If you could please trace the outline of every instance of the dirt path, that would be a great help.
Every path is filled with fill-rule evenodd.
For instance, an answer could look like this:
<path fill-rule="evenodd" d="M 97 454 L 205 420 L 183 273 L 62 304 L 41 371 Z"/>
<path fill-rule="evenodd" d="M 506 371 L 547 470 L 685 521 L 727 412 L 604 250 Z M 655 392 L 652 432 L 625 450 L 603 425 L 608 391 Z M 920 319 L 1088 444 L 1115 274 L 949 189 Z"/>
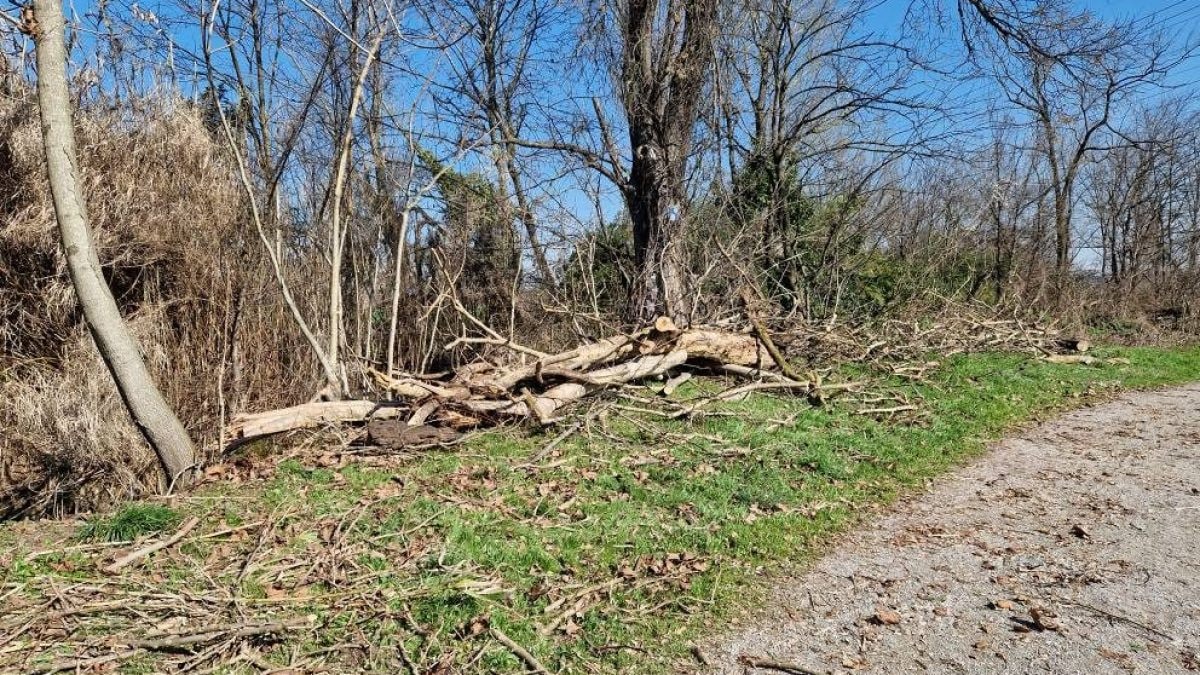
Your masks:
<path fill-rule="evenodd" d="M 1171 390 L 1127 395 L 1111 403 L 1075 412 L 996 446 L 985 459 L 947 478 L 929 492 L 847 539 L 803 576 L 780 587 L 765 612 L 705 650 L 716 672 L 763 674 L 780 670 L 746 667 L 746 655 L 792 664 L 817 673 L 1183 673 L 1200 669 L 1200 413 L 1200 384 Z"/>

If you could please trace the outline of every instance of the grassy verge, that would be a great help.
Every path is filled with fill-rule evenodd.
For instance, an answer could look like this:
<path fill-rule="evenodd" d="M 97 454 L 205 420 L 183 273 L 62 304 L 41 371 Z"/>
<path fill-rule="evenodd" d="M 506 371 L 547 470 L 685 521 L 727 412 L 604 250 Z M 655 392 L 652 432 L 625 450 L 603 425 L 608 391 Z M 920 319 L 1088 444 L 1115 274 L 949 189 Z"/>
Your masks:
<path fill-rule="evenodd" d="M 304 624 L 279 643 L 256 644 L 257 661 L 232 659 L 224 667 L 230 672 L 251 672 L 267 664 L 324 663 L 334 668 L 400 673 L 410 661 L 420 673 L 442 665 L 455 671 L 520 672 L 525 665 L 492 629 L 520 644 L 552 671 L 660 671 L 686 657 L 694 635 L 711 632 L 756 599 L 762 575 L 792 571 L 868 508 L 881 505 L 981 451 L 985 442 L 1013 426 L 1109 392 L 1200 379 L 1200 350 L 1102 349 L 1098 355 L 1129 360 L 1100 366 L 1055 365 L 1003 354 L 953 357 L 923 383 L 894 382 L 927 411 L 916 424 L 887 424 L 838 405 L 816 410 L 794 398 L 757 396 L 691 422 L 668 422 L 631 412 L 615 411 L 534 464 L 529 462 L 549 437 L 493 432 L 462 448 L 374 466 L 322 450 L 205 487 L 170 504 L 177 519 L 157 513 L 151 524 L 200 515 L 203 524 L 190 539 L 108 584 L 95 603 L 147 597 L 148 589 L 182 604 L 154 615 L 273 619 L 303 617 Z M 40 526 L 34 545 L 29 524 L 0 529 L 5 589 L 0 614 L 20 620 L 67 588 L 91 585 L 112 550 L 92 541 L 130 531 L 96 522 L 55 531 Z M 104 635 L 137 635 L 145 620 L 106 609 L 65 625 L 69 639 L 39 645 L 33 631 L 10 642 L 0 668 L 35 664 L 74 653 Z M 154 670 L 164 656 L 142 653 L 121 661 L 131 671 Z M 112 517 L 127 526 L 148 518 L 126 512 Z M 56 552 L 30 557 L 34 548 Z"/>

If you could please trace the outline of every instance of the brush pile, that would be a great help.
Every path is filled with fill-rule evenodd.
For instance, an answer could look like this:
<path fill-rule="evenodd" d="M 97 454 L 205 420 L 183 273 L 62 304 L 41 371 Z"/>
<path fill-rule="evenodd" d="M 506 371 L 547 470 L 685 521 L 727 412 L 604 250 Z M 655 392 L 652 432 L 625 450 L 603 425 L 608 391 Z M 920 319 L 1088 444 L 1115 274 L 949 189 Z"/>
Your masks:
<path fill-rule="evenodd" d="M 882 377 L 900 376 L 907 380 L 919 379 L 943 357 L 970 351 L 1024 352 L 1040 356 L 1087 349 L 1086 341 L 1063 339 L 1055 328 L 1019 318 L 982 317 L 961 307 L 926 325 L 889 320 L 875 333 L 862 326 L 793 327 L 773 332 L 749 312 L 750 327 L 724 325 L 680 329 L 669 319 L 661 316 L 652 326 L 550 354 L 494 337 L 458 339 L 503 348 L 515 356 L 507 362 L 476 360 L 448 373 L 425 375 L 368 370 L 383 398 L 317 402 L 236 417 L 226 434 L 234 443 L 273 434 L 328 425 L 365 423 L 369 444 L 392 449 L 436 446 L 455 442 L 464 431 L 522 422 L 548 427 L 571 417 L 572 404 L 604 391 L 645 406 L 641 410 L 670 418 L 686 418 L 714 402 L 739 398 L 752 391 L 773 390 L 806 396 L 816 406 L 837 391 L 860 390 L 872 380 L 828 382 L 836 367 L 857 363 Z M 677 387 L 695 375 L 717 375 L 736 378 L 737 384 L 720 392 L 683 401 L 671 400 Z M 635 385 L 649 381 L 663 382 L 651 399 Z M 900 409 L 914 408 L 906 399 Z"/>
<path fill-rule="evenodd" d="M 422 444 L 452 437 L 431 432 L 430 428 L 460 431 L 515 421 L 530 421 L 543 426 L 559 422 L 568 406 L 592 394 L 651 379 L 666 379 L 661 392 L 666 396 L 694 372 L 725 373 L 752 380 L 749 388 L 787 389 L 815 395 L 822 385 L 817 377 L 799 379 L 771 353 L 770 341 L 749 330 L 738 331 L 711 327 L 680 329 L 664 316 L 648 327 L 629 334 L 617 335 L 551 355 L 514 344 L 505 345 L 519 356 L 510 364 L 476 361 L 438 377 L 370 371 L 380 389 L 389 393 L 389 401 L 360 400 L 313 402 L 290 408 L 237 417 L 229 429 L 230 439 L 239 440 L 330 423 L 372 421 L 371 435 L 392 445 Z"/>

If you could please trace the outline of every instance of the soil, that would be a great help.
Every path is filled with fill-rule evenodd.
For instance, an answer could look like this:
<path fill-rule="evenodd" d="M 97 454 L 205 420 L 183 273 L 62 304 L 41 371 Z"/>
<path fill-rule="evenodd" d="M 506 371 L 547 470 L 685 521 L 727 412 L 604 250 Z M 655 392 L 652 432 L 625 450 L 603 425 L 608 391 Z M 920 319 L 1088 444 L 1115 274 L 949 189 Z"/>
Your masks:
<path fill-rule="evenodd" d="M 1106 404 L 1080 410 L 995 445 L 980 461 L 939 481 L 930 491 L 899 505 L 885 517 L 849 536 L 803 575 L 780 583 L 762 612 L 701 649 L 715 672 L 764 674 L 773 672 L 854 673 L 1183 673 L 1200 670 L 1200 384 L 1165 391 L 1130 394 Z M 774 661 L 766 668 L 746 664 Z"/>

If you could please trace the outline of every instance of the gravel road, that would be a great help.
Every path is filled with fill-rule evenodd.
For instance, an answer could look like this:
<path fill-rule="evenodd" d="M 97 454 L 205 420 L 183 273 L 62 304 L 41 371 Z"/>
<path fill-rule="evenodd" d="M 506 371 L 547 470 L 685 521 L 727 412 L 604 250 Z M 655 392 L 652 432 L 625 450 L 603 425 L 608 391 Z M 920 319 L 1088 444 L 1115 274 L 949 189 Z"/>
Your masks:
<path fill-rule="evenodd" d="M 1200 670 L 1200 388 L 1200 384 L 1162 391 L 1130 394 L 1109 403 L 1071 413 L 994 446 L 989 454 L 848 537 L 800 577 L 782 582 L 762 612 L 701 649 L 718 673 L 1040 673 L 1097 675 L 1103 673 L 1183 673 Z M 765 668 L 746 664 L 774 661 Z"/>

